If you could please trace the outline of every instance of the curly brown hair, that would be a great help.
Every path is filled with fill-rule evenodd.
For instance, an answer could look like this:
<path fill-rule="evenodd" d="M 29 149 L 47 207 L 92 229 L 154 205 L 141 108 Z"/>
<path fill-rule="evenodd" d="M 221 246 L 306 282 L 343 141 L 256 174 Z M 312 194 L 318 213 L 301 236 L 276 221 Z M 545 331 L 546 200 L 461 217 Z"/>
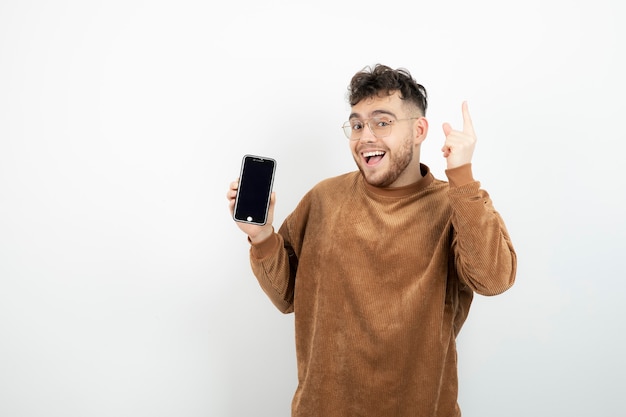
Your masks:
<path fill-rule="evenodd" d="M 424 117 L 426 115 L 427 103 L 427 93 L 424 87 L 413 79 L 408 70 L 401 68 L 395 70 L 387 66 L 380 64 L 376 64 L 374 68 L 366 67 L 362 70 L 354 75 L 348 88 L 348 99 L 352 107 L 364 99 L 385 94 L 390 95 L 399 90 L 401 98 L 415 105 L 421 112 Z"/>

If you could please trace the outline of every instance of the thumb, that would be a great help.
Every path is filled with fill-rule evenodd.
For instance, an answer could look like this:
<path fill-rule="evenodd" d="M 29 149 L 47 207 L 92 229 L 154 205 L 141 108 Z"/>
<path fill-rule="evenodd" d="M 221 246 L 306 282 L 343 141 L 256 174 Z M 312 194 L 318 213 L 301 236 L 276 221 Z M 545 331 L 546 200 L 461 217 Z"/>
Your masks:
<path fill-rule="evenodd" d="M 270 203 L 269 207 L 272 209 L 274 208 L 276 201 L 276 192 L 272 191 L 271 194 L 270 199 Z"/>
<path fill-rule="evenodd" d="M 273 223 L 274 212 L 276 201 L 276 193 L 273 191 L 271 194 L 270 199 L 270 203 L 268 209 L 268 223 Z"/>
<path fill-rule="evenodd" d="M 443 129 L 444 134 L 446 137 L 451 133 L 452 129 L 451 125 L 448 123 L 443 123 L 442 127 Z"/>

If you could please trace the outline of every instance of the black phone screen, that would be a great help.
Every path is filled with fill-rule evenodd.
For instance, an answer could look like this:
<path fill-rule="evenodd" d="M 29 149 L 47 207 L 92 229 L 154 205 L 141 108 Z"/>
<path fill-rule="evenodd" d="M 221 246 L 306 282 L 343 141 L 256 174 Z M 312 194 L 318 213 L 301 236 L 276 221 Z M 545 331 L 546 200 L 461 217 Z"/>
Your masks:
<path fill-rule="evenodd" d="M 267 215 L 273 182 L 276 163 L 274 159 L 250 155 L 247 155 L 243 158 L 239 185 L 234 214 L 234 219 L 238 221 L 259 224 L 265 224 L 267 220 Z"/>

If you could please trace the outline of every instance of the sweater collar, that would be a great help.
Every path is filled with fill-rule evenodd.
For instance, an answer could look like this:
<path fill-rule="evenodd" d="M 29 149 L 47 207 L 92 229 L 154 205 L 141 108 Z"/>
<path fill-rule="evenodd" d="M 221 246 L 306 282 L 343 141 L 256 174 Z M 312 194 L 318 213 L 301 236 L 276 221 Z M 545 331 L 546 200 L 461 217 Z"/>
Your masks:
<path fill-rule="evenodd" d="M 376 195 L 386 197 L 396 197 L 394 198 L 404 197 L 418 192 L 426 188 L 433 182 L 434 178 L 429 168 L 425 165 L 420 163 L 420 167 L 422 178 L 410 185 L 399 187 L 376 187 L 366 182 L 361 175 L 361 181 L 367 191 Z"/>

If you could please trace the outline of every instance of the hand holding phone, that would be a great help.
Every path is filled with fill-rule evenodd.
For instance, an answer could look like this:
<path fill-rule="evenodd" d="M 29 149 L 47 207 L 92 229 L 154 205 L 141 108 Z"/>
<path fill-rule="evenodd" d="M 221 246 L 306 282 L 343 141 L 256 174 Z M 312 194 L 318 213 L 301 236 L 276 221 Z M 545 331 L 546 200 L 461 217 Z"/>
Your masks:
<path fill-rule="evenodd" d="M 272 192 L 265 226 L 244 222 L 235 222 L 241 231 L 247 235 L 251 243 L 255 243 L 260 242 L 266 239 L 274 233 L 273 222 L 273 214 L 275 202 L 275 193 Z M 234 219 L 234 208 L 237 196 L 239 185 L 239 178 L 231 183 L 228 191 L 226 195 L 229 205 L 231 216 Z"/>
<path fill-rule="evenodd" d="M 234 220 L 238 222 L 248 223 L 258 225 L 265 225 L 268 219 L 268 214 L 276 166 L 276 161 L 270 158 L 252 155 L 244 155 L 242 163 L 238 187 L 234 205 L 233 216 Z"/>

